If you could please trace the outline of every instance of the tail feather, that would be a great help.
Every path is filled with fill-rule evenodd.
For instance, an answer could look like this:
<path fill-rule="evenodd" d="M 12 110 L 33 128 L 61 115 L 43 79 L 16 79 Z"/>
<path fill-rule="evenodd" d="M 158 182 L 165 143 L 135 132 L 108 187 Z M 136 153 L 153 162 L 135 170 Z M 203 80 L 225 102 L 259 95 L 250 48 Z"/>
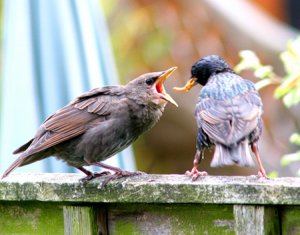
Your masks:
<path fill-rule="evenodd" d="M 211 167 L 218 167 L 226 165 L 232 165 L 236 164 L 243 167 L 254 166 L 254 163 L 250 153 L 248 144 L 248 140 L 244 140 L 237 145 L 230 147 L 225 146 L 221 144 L 216 143 L 214 155 L 211 163 Z"/>
<path fill-rule="evenodd" d="M 17 154 L 23 152 L 24 151 L 30 146 L 34 139 L 32 139 L 26 143 L 25 144 L 21 146 L 13 152 L 13 154 Z"/>
<path fill-rule="evenodd" d="M 3 174 L 0 179 L 0 180 L 4 178 L 9 175 L 12 171 L 18 167 L 27 165 L 28 164 L 41 160 L 50 156 L 51 156 L 52 152 L 48 150 L 49 151 L 45 151 L 31 155 L 28 155 L 28 152 L 24 151 L 26 152 L 21 153 L 21 154 L 9 167 Z"/>
<path fill-rule="evenodd" d="M 22 165 L 26 159 L 27 158 L 25 158 L 21 156 L 15 160 L 3 174 L 2 173 L 1 180 L 7 176 L 16 168 Z"/>
<path fill-rule="evenodd" d="M 28 156 L 24 153 L 20 155 L 9 167 L 2 175 L 0 179 L 1 180 L 7 176 L 16 168 L 23 165 L 26 165 L 26 160 L 28 160 Z M 31 144 L 33 140 L 32 138 L 31 140 L 26 143 L 18 148 L 12 153 L 15 154 L 21 153 L 25 151 L 26 151 Z"/>

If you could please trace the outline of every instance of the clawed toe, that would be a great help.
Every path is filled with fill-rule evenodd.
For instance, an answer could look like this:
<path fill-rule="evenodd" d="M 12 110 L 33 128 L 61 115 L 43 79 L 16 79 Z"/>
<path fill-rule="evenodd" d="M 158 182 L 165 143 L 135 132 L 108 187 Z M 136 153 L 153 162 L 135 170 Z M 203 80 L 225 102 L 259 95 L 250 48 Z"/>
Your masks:
<path fill-rule="evenodd" d="M 263 172 L 259 171 L 257 175 L 258 178 L 261 179 L 269 179 L 269 177 L 265 174 L 267 173 Z"/>
<path fill-rule="evenodd" d="M 125 176 L 132 176 L 146 174 L 146 173 L 139 171 L 129 172 L 131 171 L 120 171 L 118 172 L 117 172 L 113 175 L 117 175 L 120 177 L 118 178 Z"/>
<path fill-rule="evenodd" d="M 208 175 L 206 171 L 198 171 L 198 170 L 194 168 L 190 171 L 186 171 L 185 174 L 185 175 L 190 176 L 192 177 L 192 181 L 198 180 L 196 179 L 200 176 L 206 176 Z"/>
<path fill-rule="evenodd" d="M 82 183 L 86 183 L 94 178 L 92 174 L 90 175 L 89 175 L 85 177 L 80 179 L 79 181 Z"/>
<path fill-rule="evenodd" d="M 147 175 L 147 173 L 140 171 L 136 171 L 134 172 L 130 172 L 134 174 L 132 175 Z"/>
<path fill-rule="evenodd" d="M 139 171 L 132 172 L 128 171 L 118 171 L 114 173 L 114 174 L 107 177 L 106 177 L 104 181 L 103 181 L 101 186 L 103 187 L 107 185 L 107 183 L 108 183 L 113 180 L 124 177 L 133 176 L 139 175 L 146 174 L 146 173 Z"/>
<path fill-rule="evenodd" d="M 102 171 L 104 172 L 96 173 L 92 173 L 81 179 L 80 180 L 81 183 L 86 183 L 91 180 L 102 176 L 108 175 L 112 174 L 108 171 Z"/>

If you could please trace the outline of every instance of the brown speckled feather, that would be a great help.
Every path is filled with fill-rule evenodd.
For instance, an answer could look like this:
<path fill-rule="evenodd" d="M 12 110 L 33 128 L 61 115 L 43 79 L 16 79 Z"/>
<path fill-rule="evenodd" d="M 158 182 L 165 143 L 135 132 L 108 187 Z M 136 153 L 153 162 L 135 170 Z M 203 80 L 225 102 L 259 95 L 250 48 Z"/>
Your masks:
<path fill-rule="evenodd" d="M 89 126 L 88 124 L 92 124 L 94 120 L 101 121 L 101 115 L 105 121 L 104 117 L 110 113 L 110 109 L 118 100 L 119 95 L 123 92 L 121 90 L 118 86 L 114 89 L 110 86 L 110 90 L 97 88 L 81 96 L 67 106 L 59 110 L 51 116 L 43 123 L 33 140 L 29 148 L 26 152 L 26 156 L 28 156 L 47 149 L 58 144 L 82 134 L 86 131 Z"/>
<path fill-rule="evenodd" d="M 64 161 L 69 165 L 75 167 L 83 172 L 89 180 L 103 174 L 95 174 L 83 168 L 90 165 L 100 166 L 115 172 L 117 177 L 123 174 L 122 170 L 111 166 L 103 165 L 101 161 L 113 156 L 127 147 L 143 133 L 151 128 L 159 119 L 168 101 L 177 106 L 176 102 L 164 91 L 163 83 L 177 67 L 173 67 L 165 71 L 159 72 L 154 72 L 141 75 L 124 86 L 108 86 L 94 89 L 81 95 L 68 105 L 59 110 L 52 115 L 41 125 L 33 139 L 17 149 L 13 152 L 21 154 L 8 168 L 1 177 L 4 178 L 17 167 L 26 165 L 43 159 L 52 156 Z M 128 175 L 128 171 L 124 174 Z"/>

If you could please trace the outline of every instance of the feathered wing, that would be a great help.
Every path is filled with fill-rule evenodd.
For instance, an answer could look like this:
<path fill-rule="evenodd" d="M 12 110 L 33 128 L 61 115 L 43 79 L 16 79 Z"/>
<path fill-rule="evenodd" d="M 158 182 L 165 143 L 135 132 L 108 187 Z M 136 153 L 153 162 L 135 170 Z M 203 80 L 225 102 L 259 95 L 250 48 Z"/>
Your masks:
<path fill-rule="evenodd" d="M 240 95 L 228 100 L 218 100 L 209 98 L 201 99 L 196 108 L 196 118 L 201 126 L 203 132 L 207 134 L 211 141 L 216 144 L 215 154 L 211 166 L 231 165 L 235 163 L 244 166 L 252 165 L 253 163 L 248 147 L 248 139 L 246 138 L 257 126 L 262 112 L 262 108 L 260 97 L 256 91 L 248 91 L 248 92 Z"/>
<path fill-rule="evenodd" d="M 94 120 L 98 122 L 101 121 L 101 118 L 105 119 L 105 116 L 110 114 L 111 109 L 118 100 L 119 96 L 122 95 L 123 91 L 122 87 L 106 87 L 102 88 L 96 88 L 84 94 L 46 119 L 44 123 L 42 124 L 34 138 L 13 152 L 17 153 L 23 152 L 19 157 L 5 172 L 2 177 L 2 178 L 6 176 L 14 169 L 19 166 L 27 164 L 41 159 L 31 158 L 31 156 L 47 150 L 53 146 L 78 136 L 84 133 L 89 128 L 89 124 L 93 122 Z"/>

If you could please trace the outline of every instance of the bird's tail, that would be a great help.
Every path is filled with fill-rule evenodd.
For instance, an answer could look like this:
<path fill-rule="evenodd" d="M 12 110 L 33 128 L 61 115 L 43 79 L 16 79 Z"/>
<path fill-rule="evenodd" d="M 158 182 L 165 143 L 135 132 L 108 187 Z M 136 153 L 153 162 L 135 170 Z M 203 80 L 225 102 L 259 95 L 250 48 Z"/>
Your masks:
<path fill-rule="evenodd" d="M 20 166 L 25 162 L 23 161 L 27 158 L 22 157 L 22 155 L 16 159 L 9 167 L 2 175 L 0 179 L 1 180 L 7 176 L 16 168 Z"/>
<path fill-rule="evenodd" d="M 0 179 L 0 180 L 4 178 L 9 175 L 12 171 L 18 167 L 26 165 L 43 159 L 51 155 L 51 152 L 41 152 L 36 154 L 30 155 L 26 151 L 20 154 L 20 155 L 9 167 L 2 175 Z"/>
<path fill-rule="evenodd" d="M 250 153 L 248 144 L 248 140 L 244 140 L 239 143 L 239 144 L 229 147 L 223 145 L 216 142 L 214 155 L 211 163 L 211 167 L 218 167 L 226 165 L 232 165 L 236 164 L 243 167 L 253 166 L 254 164 L 253 160 Z"/>

